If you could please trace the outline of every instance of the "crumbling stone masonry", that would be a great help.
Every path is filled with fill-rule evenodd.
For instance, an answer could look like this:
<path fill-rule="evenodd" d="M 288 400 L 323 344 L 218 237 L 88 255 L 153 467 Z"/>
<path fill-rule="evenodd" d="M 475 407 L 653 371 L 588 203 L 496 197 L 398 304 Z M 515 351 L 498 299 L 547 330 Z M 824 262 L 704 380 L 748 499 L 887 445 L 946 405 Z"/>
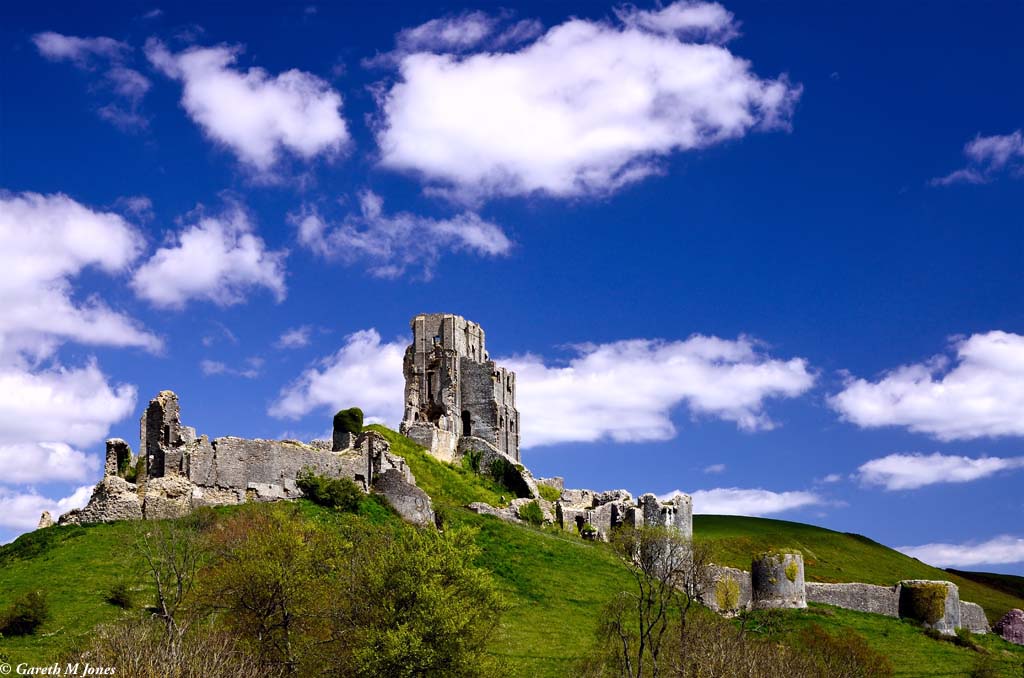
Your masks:
<path fill-rule="evenodd" d="M 757 609 L 782 608 L 807 608 L 806 600 L 803 556 L 798 553 L 776 553 L 770 552 L 759 556 L 753 560 L 751 572 L 752 588 L 752 606 Z"/>
<path fill-rule="evenodd" d="M 295 481 L 301 471 L 308 468 L 321 475 L 350 478 L 365 491 L 381 493 L 404 518 L 419 525 L 433 524 L 434 517 L 429 497 L 418 486 L 404 459 L 391 453 L 389 442 L 373 430 L 354 436 L 336 436 L 336 443 L 318 440 L 308 443 L 223 437 L 212 440 L 181 424 L 178 397 L 171 391 L 162 391 L 150 402 L 141 419 L 140 458 L 135 457 L 125 440 L 108 440 L 104 478 L 97 485 L 87 506 L 67 513 L 60 518 L 60 524 L 182 517 L 197 507 L 296 498 L 302 495 Z"/>
<path fill-rule="evenodd" d="M 692 539 L 692 500 L 689 495 L 677 494 L 669 501 L 661 502 L 654 494 L 646 493 L 635 502 L 627 490 L 612 490 L 598 493 L 590 490 L 567 489 L 563 491 L 555 506 L 555 518 L 562 529 L 580 532 L 588 525 L 595 529 L 595 538 L 607 541 L 613 529 L 623 525 L 632 527 L 651 526 L 660 526 L 674 529 L 687 539 Z"/>
<path fill-rule="evenodd" d="M 472 438 L 470 446 L 480 450 L 487 446 L 506 456 L 514 463 L 520 463 L 519 439 L 520 431 L 519 414 L 515 407 L 515 374 L 495 364 L 487 354 L 483 329 L 477 324 L 453 314 L 419 314 L 411 322 L 413 342 L 406 350 L 403 369 L 405 377 L 405 410 L 400 432 L 430 450 L 433 455 L 445 461 L 454 461 L 460 455 L 460 439 Z"/>
<path fill-rule="evenodd" d="M 996 624 L 994 629 L 1001 637 L 1009 642 L 1019 645 L 1024 645 L 1024 611 L 1015 608 L 1007 612 Z"/>

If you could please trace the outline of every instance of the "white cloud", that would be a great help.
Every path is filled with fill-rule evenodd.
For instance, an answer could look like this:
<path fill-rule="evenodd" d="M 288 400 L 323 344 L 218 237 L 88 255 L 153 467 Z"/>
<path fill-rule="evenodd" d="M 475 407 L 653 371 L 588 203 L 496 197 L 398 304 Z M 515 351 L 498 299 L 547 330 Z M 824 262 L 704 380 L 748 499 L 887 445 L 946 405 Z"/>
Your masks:
<path fill-rule="evenodd" d="M 67 481 L 83 481 L 94 477 L 101 468 L 100 458 L 95 455 L 89 455 L 64 443 L 42 443 L 0 444 L 0 478 L 8 484 Z"/>
<path fill-rule="evenodd" d="M 298 225 L 298 241 L 315 253 L 327 259 L 339 259 L 347 263 L 365 263 L 373 275 L 389 278 L 400 276 L 413 266 L 422 266 L 425 277 L 429 278 L 443 250 L 468 251 L 481 256 L 497 256 L 507 254 L 513 245 L 499 226 L 484 220 L 475 213 L 465 212 L 451 218 L 439 220 L 404 212 L 388 215 L 384 213 L 382 199 L 370 190 L 360 194 L 360 213 L 349 217 L 335 227 L 329 226 L 315 209 L 307 207 L 302 213 L 291 216 L 291 220 Z"/>
<path fill-rule="evenodd" d="M 207 300 L 223 306 L 241 303 L 250 289 L 262 287 L 270 290 L 279 302 L 286 295 L 284 262 L 287 251 L 268 251 L 265 242 L 253 232 L 249 218 L 241 208 L 234 206 L 219 217 L 201 216 L 196 224 L 188 227 L 175 236 L 171 244 L 161 248 L 135 272 L 132 285 L 137 294 L 158 307 L 181 308 L 190 300 Z"/>
<path fill-rule="evenodd" d="M 416 27 L 400 31 L 396 38 L 398 51 L 409 53 L 424 50 L 462 50 L 477 45 L 493 31 L 497 21 L 482 11 L 474 11 L 451 17 L 430 20 Z"/>
<path fill-rule="evenodd" d="M 283 389 L 268 411 L 272 417 L 297 419 L 317 409 L 331 414 L 339 409 L 356 406 L 361 408 L 368 419 L 395 427 L 401 421 L 404 384 L 402 367 L 405 345 L 402 341 L 383 343 L 376 329 L 357 331 L 345 338 L 345 343 L 335 354 L 320 361 L 318 365 L 307 370 L 295 381 Z"/>
<path fill-rule="evenodd" d="M 289 329 L 283 333 L 275 344 L 279 348 L 289 349 L 306 347 L 310 342 L 310 335 L 313 328 L 309 325 L 304 325 L 299 327 Z"/>
<path fill-rule="evenodd" d="M 776 492 L 763 489 L 715 488 L 692 492 L 694 513 L 704 514 L 761 516 L 779 513 L 800 508 L 828 503 L 825 499 L 815 493 L 806 491 L 792 491 Z M 670 498 L 679 490 L 663 495 Z"/>
<path fill-rule="evenodd" d="M 246 360 L 247 367 L 241 368 L 234 368 L 229 366 L 222 362 L 205 359 L 200 361 L 200 369 L 205 376 L 223 375 L 232 376 L 237 376 L 250 379 L 255 379 L 260 375 L 260 371 L 264 363 L 263 359 L 255 357 L 251 357 Z"/>
<path fill-rule="evenodd" d="M 930 180 L 932 185 L 949 185 L 959 183 L 981 184 L 990 182 L 1003 170 L 1019 174 L 1024 171 L 1024 136 L 1020 129 L 1009 134 L 986 136 L 978 135 L 964 146 L 964 154 L 968 160 L 968 166 L 941 177 Z"/>
<path fill-rule="evenodd" d="M 773 423 L 763 410 L 767 398 L 799 396 L 810 388 L 815 380 L 804 359 L 775 360 L 757 350 L 753 341 L 742 337 L 734 341 L 696 335 L 684 341 L 666 341 L 642 339 L 576 347 L 576 355 L 564 366 L 546 365 L 540 357 L 529 355 L 498 360 L 517 373 L 517 403 L 523 419 L 522 446 L 529 447 L 575 441 L 586 442 L 609 439 L 622 443 L 670 439 L 677 433 L 670 417 L 673 408 L 685 404 L 694 416 L 709 416 L 733 422 L 747 431 L 773 428 Z"/>
<path fill-rule="evenodd" d="M 129 45 L 108 37 L 79 38 L 49 31 L 33 35 L 33 41 L 42 56 L 52 61 L 70 61 L 79 69 L 92 71 L 99 63 L 105 64 L 105 74 L 99 84 L 113 91 L 120 100 L 103 105 L 96 110 L 99 116 L 124 130 L 142 129 L 148 125 L 148 120 L 140 112 L 141 101 L 152 85 L 142 73 L 124 65 L 133 48 Z"/>
<path fill-rule="evenodd" d="M 570 442 L 592 442 L 608 438 L 622 443 L 668 439 L 676 434 L 669 415 L 672 408 L 685 402 L 695 415 L 708 415 L 735 422 L 746 431 L 770 428 L 774 425 L 763 411 L 764 401 L 771 397 L 793 397 L 809 389 L 814 380 L 803 359 L 775 360 L 757 352 L 749 339 L 729 341 L 699 335 L 682 342 L 635 340 L 576 348 L 579 354 L 566 366 L 552 368 L 535 356 L 495 359 L 517 373 L 517 404 L 523 418 L 523 447 Z M 382 343 L 376 330 L 363 330 L 347 337 L 345 346 L 285 388 L 270 409 L 271 416 L 297 418 L 317 409 L 329 410 L 358 405 L 367 413 L 394 426 L 402 417 L 402 360 L 407 342 Z"/>
<path fill-rule="evenodd" d="M 821 480 L 822 483 L 829 483 L 829 484 L 838 482 L 842 480 L 842 475 L 835 473 L 825 475 Z"/>
<path fill-rule="evenodd" d="M 914 453 L 910 454 L 893 454 L 866 462 L 858 468 L 858 477 L 865 484 L 882 486 L 889 490 L 914 489 L 938 483 L 964 483 L 984 478 L 1005 470 L 1024 468 L 1024 457 L 987 457 L 975 458 L 934 453 L 929 455 Z"/>
<path fill-rule="evenodd" d="M 847 420 L 861 427 L 904 426 L 912 431 L 931 435 L 941 440 L 969 439 L 987 437 L 1024 435 L 1024 336 L 1000 331 L 992 331 L 955 342 L 956 360 L 952 363 L 946 356 L 938 356 L 927 362 L 903 366 L 889 372 L 876 382 L 860 379 L 849 379 L 843 391 L 830 398 L 830 404 Z"/>
<path fill-rule="evenodd" d="M 237 47 L 220 46 L 207 48 L 194 47 L 173 54 L 158 40 L 150 39 L 146 44 L 146 54 L 152 64 L 166 75 L 183 83 L 182 105 L 192 120 L 201 127 L 208 137 L 232 150 L 241 161 L 262 172 L 270 171 L 285 151 L 308 161 L 318 155 L 334 155 L 350 140 L 346 124 L 340 113 L 342 98 L 327 82 L 309 73 L 294 69 L 272 76 L 259 67 L 243 71 L 233 68 L 241 49 Z"/>
<path fill-rule="evenodd" d="M 703 148 L 744 136 L 753 129 L 786 128 L 802 88 L 790 84 L 786 78 L 761 79 L 752 72 L 750 63 L 718 45 L 684 41 L 672 26 L 726 27 L 712 5 L 678 2 L 658 12 L 625 11 L 626 25 L 570 19 L 514 53 L 486 50 L 463 56 L 418 52 L 401 56 L 398 81 L 380 96 L 382 115 L 377 133 L 383 167 L 415 172 L 430 182 L 432 189 L 465 199 L 539 192 L 560 196 L 605 193 L 659 171 L 664 158 L 674 152 Z"/>
<path fill-rule="evenodd" d="M 905 554 L 937 567 L 965 567 L 986 564 L 1007 564 L 1024 562 L 1024 538 L 1007 535 L 1001 535 L 983 542 L 969 542 L 960 544 L 944 543 L 932 543 L 916 546 L 900 546 L 895 549 Z"/>
<path fill-rule="evenodd" d="M 54 500 L 39 494 L 35 491 L 19 492 L 0 487 L 0 526 L 26 531 L 36 528 L 42 511 L 49 511 L 55 519 L 60 515 L 72 509 L 83 507 L 87 504 L 93 489 L 93 485 L 78 487 L 70 496 Z"/>
<path fill-rule="evenodd" d="M 98 57 L 104 60 L 120 61 L 132 48 L 127 44 L 108 37 L 89 37 L 85 38 L 60 34 L 52 31 L 46 31 L 34 35 L 32 40 L 41 55 L 52 61 L 70 61 L 82 68 L 86 68 Z"/>
<path fill-rule="evenodd" d="M 59 342 L 69 340 L 88 344 L 141 347 L 153 351 L 161 349 L 161 341 L 129 317 L 110 308 L 99 297 L 91 296 L 82 301 L 75 300 L 71 279 L 90 266 L 112 275 L 125 272 L 141 253 L 144 240 L 134 227 L 117 214 L 92 210 L 61 194 L 42 195 L 34 193 L 10 194 L 0 192 L 0 268 L 5 272 L 0 278 L 0 298 L 4 298 L 4 309 L 0 316 L 0 360 L 10 361 L 14 355 L 25 352 L 38 359 L 49 355 Z"/>
<path fill-rule="evenodd" d="M 704 468 L 702 472 L 709 474 L 716 474 L 724 472 L 726 469 L 726 464 L 713 464 Z"/>
<path fill-rule="evenodd" d="M 739 36 L 738 26 L 732 13 L 716 2 L 699 2 L 683 0 L 656 10 L 640 10 L 633 6 L 626 6 L 616 11 L 617 17 L 628 26 L 634 26 L 660 33 L 675 35 L 683 39 L 696 39 L 719 43 L 724 43 Z"/>
<path fill-rule="evenodd" d="M 59 367 L 32 373 L 12 366 L 0 366 L 0 445 L 23 444 L 29 441 L 57 441 L 82 445 L 102 440 L 111 425 L 132 413 L 136 399 L 136 387 L 126 384 L 110 385 L 94 361 L 82 367 L 73 369 Z"/>

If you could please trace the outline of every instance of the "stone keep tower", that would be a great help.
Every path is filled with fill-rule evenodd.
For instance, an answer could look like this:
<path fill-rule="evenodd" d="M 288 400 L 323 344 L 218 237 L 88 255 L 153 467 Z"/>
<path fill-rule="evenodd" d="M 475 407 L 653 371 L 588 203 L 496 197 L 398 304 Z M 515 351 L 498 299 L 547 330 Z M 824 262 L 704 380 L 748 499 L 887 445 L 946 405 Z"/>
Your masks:
<path fill-rule="evenodd" d="M 460 452 L 460 443 L 470 448 L 482 441 L 519 463 L 519 414 L 515 407 L 515 374 L 498 366 L 487 357 L 484 330 L 477 324 L 453 314 L 419 314 L 411 320 L 413 343 L 407 348 L 404 359 L 405 393 L 405 411 L 400 430 L 405 435 L 431 450 L 436 457 L 448 461 L 454 460 Z"/>

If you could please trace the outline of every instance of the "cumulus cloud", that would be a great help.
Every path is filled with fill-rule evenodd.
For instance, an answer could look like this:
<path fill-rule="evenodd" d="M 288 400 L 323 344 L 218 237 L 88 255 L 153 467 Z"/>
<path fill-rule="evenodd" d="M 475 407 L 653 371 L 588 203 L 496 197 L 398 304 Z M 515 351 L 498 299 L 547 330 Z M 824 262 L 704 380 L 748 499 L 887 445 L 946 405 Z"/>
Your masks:
<path fill-rule="evenodd" d="M 979 565 L 998 565 L 1024 562 L 1024 538 L 1007 535 L 1001 535 L 982 542 L 970 542 L 958 544 L 948 543 L 932 543 L 916 546 L 901 546 L 895 548 L 900 552 L 937 567 L 967 567 Z"/>
<path fill-rule="evenodd" d="M 310 335 L 313 328 L 309 325 L 304 325 L 299 327 L 289 329 L 282 334 L 275 344 L 276 348 L 291 349 L 306 347 L 310 342 Z"/>
<path fill-rule="evenodd" d="M 75 298 L 71 280 L 89 267 L 114 275 L 125 272 L 142 252 L 143 240 L 137 229 L 118 214 L 93 210 L 62 194 L 0 193 L 0 267 L 5 272 L 0 278 L 0 298 L 4 298 L 4 309 L 0 316 L 0 360 L 11 361 L 16 354 L 29 353 L 36 359 L 46 357 L 61 342 L 69 340 L 87 344 L 140 347 L 153 351 L 160 350 L 161 341 L 128 316 L 114 310 L 96 296 L 80 300 Z"/>
<path fill-rule="evenodd" d="M 655 12 L 624 9 L 617 24 L 579 19 L 567 20 L 516 51 L 503 52 L 485 44 L 470 54 L 454 54 L 442 44 L 400 56 L 397 81 L 380 95 L 381 117 L 376 135 L 384 167 L 416 173 L 427 180 L 432 189 L 463 199 L 541 192 L 555 197 L 606 193 L 661 170 L 661 161 L 674 152 L 703 148 L 742 137 L 754 129 L 786 128 L 802 89 L 785 78 L 763 79 L 752 73 L 751 64 L 720 45 L 694 41 L 699 38 L 723 40 L 734 25 L 731 16 L 717 5 L 682 1 Z"/>
<path fill-rule="evenodd" d="M 145 128 L 149 122 L 140 111 L 142 101 L 152 84 L 142 73 L 125 65 L 133 49 L 129 44 L 106 37 L 92 37 L 84 38 L 47 31 L 33 35 L 33 42 L 42 56 L 52 61 L 69 61 L 82 70 L 93 71 L 101 64 L 106 70 L 99 84 L 113 92 L 118 98 L 96 109 L 98 115 L 118 127 L 127 130 Z"/>
<path fill-rule="evenodd" d="M 434 219 L 403 212 L 389 215 L 383 212 L 383 200 L 370 190 L 360 194 L 360 212 L 349 216 L 336 226 L 330 226 L 314 208 L 308 207 L 290 218 L 297 225 L 299 242 L 315 253 L 327 259 L 337 259 L 349 264 L 365 263 L 372 274 L 379 277 L 392 278 L 402 275 L 411 267 L 422 267 L 424 276 L 428 278 L 444 250 L 464 251 L 483 256 L 498 256 L 507 254 L 513 245 L 501 228 L 471 212 L 466 212 L 447 219 Z"/>
<path fill-rule="evenodd" d="M 953 342 L 956 360 L 939 355 L 926 362 L 902 366 L 887 373 L 877 381 L 850 378 L 842 391 L 830 398 L 830 405 L 847 420 L 861 427 L 904 426 L 915 432 L 925 433 L 942 440 L 951 440 L 1024 435 L 1024 336 L 1000 331 L 992 331 Z"/>
<path fill-rule="evenodd" d="M 496 359 L 517 373 L 517 404 L 524 422 L 521 445 L 525 448 L 567 442 L 592 442 L 609 438 L 620 443 L 670 439 L 676 432 L 669 415 L 674 407 L 685 403 L 694 415 L 710 416 L 734 422 L 744 430 L 768 429 L 774 425 L 763 411 L 765 400 L 774 397 L 794 397 L 809 389 L 815 380 L 803 359 L 777 360 L 758 352 L 749 338 L 732 341 L 696 335 L 685 341 L 636 340 L 576 347 L 576 356 L 565 366 L 548 366 L 537 355 Z M 376 330 L 366 330 L 347 336 L 345 346 L 285 388 L 270 409 L 272 416 L 297 418 L 317 409 L 331 410 L 357 403 L 380 420 L 394 425 L 402 416 L 402 360 L 406 342 L 382 343 Z"/>
<path fill-rule="evenodd" d="M 28 441 L 60 441 L 76 444 L 87 444 L 103 439 L 111 424 L 129 415 L 133 410 L 136 398 L 135 386 L 124 384 L 111 386 L 94 361 L 80 368 L 56 368 L 34 372 L 30 372 L 9 366 L 0 367 L 0 444 L 19 444 Z"/>
<path fill-rule="evenodd" d="M 739 27 L 733 14 L 716 2 L 684 1 L 673 3 L 657 10 L 641 10 L 631 5 L 618 9 L 615 13 L 625 25 L 638 27 L 658 33 L 675 35 L 682 39 L 692 39 L 720 43 L 727 42 L 739 36 Z"/>
<path fill-rule="evenodd" d="M 1024 171 L 1024 135 L 1020 130 L 1005 135 L 977 136 L 965 145 L 964 154 L 968 161 L 968 165 L 949 174 L 931 180 L 931 185 L 944 186 L 959 183 L 979 184 L 988 183 L 1004 172 L 1019 175 Z"/>
<path fill-rule="evenodd" d="M 332 414 L 339 409 L 359 405 L 369 420 L 397 426 L 402 417 L 402 394 L 404 390 L 402 367 L 405 345 L 402 341 L 384 343 L 375 328 L 356 332 L 345 337 L 345 343 L 338 351 L 304 372 L 300 377 L 283 389 L 268 411 L 272 417 L 296 419 L 316 410 Z"/>
<path fill-rule="evenodd" d="M 641 339 L 575 347 L 576 355 L 565 365 L 547 365 L 540 357 L 529 355 L 500 360 L 517 373 L 518 406 L 523 418 L 522 446 L 529 447 L 567 442 L 587 442 L 608 439 L 623 443 L 670 439 L 677 433 L 670 416 L 674 408 L 685 404 L 694 416 L 707 416 L 734 422 L 744 431 L 770 429 L 775 425 L 764 411 L 766 399 L 796 397 L 811 388 L 815 378 L 802 358 L 779 360 L 766 355 L 747 337 L 732 340 L 696 335 L 682 342 Z"/>
<path fill-rule="evenodd" d="M 218 217 L 200 215 L 196 224 L 189 226 L 174 236 L 171 243 L 160 249 L 136 271 L 131 283 L 137 295 L 158 307 L 182 309 L 189 300 L 206 300 L 222 306 L 240 303 L 253 288 L 267 288 L 279 302 L 283 300 L 286 294 L 284 261 L 288 252 L 268 250 L 263 239 L 255 234 L 248 215 L 239 206 L 234 206 Z"/>
<path fill-rule="evenodd" d="M 87 480 L 97 474 L 101 466 L 100 456 L 89 455 L 64 443 L 23 443 L 8 445 L 0 444 L 0 476 L 6 483 L 17 484 L 41 482 L 76 481 Z"/>
<path fill-rule="evenodd" d="M 715 488 L 692 492 L 694 512 L 702 514 L 760 516 L 769 515 L 811 506 L 827 504 L 826 500 L 813 492 L 801 491 L 792 491 L 776 492 L 763 489 Z M 675 495 L 680 490 L 676 490 L 660 497 L 664 500 Z"/>
<path fill-rule="evenodd" d="M 50 511 L 54 518 L 70 510 L 83 507 L 87 504 L 93 489 L 93 485 L 79 487 L 69 496 L 59 499 L 52 499 L 39 494 L 34 490 L 20 492 L 0 487 L 0 527 L 12 528 L 23 532 L 35 528 L 43 511 Z"/>
<path fill-rule="evenodd" d="M 309 160 L 319 155 L 330 156 L 340 151 L 349 140 L 347 126 L 340 113 L 342 98 L 328 83 L 312 74 L 294 69 L 272 76 L 262 69 L 254 67 L 244 71 L 233 67 L 241 51 L 238 46 L 194 47 L 173 54 L 159 40 L 151 39 L 146 44 L 146 55 L 155 68 L 183 84 L 182 105 L 191 119 L 214 141 L 227 147 L 243 162 L 261 172 L 270 171 L 285 152 Z"/>
<path fill-rule="evenodd" d="M 912 453 L 908 454 L 893 454 L 866 462 L 858 468 L 858 477 L 864 484 L 881 486 L 888 490 L 914 489 L 938 483 L 964 483 L 988 477 L 1002 471 L 1024 468 L 1024 457 L 985 457 L 975 458 L 953 455 Z"/>

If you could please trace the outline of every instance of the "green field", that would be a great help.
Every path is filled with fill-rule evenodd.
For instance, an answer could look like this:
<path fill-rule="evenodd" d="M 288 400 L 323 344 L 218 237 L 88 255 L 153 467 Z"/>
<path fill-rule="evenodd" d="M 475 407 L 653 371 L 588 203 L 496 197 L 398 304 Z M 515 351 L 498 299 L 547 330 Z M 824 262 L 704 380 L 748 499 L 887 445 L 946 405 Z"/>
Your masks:
<path fill-rule="evenodd" d="M 492 651 L 506 659 L 513 670 L 521 676 L 572 676 L 575 663 L 588 653 L 603 604 L 630 583 L 628 573 L 605 545 L 585 542 L 563 531 L 513 525 L 460 508 L 470 501 L 500 502 L 511 497 L 500 486 L 469 471 L 438 462 L 409 441 L 385 429 L 380 429 L 392 442 L 394 451 L 406 457 L 419 483 L 431 496 L 450 524 L 475 526 L 481 553 L 478 564 L 493 574 L 510 606 L 497 622 Z M 81 644 L 94 625 L 127 614 L 104 600 L 112 585 L 128 580 L 141 600 L 147 595 L 145 575 L 131 546 L 136 525 L 128 522 L 82 527 L 56 527 L 29 533 L 0 549 L 0 608 L 28 590 L 46 590 L 54 614 L 33 637 L 0 639 L 0 650 L 13 660 L 38 664 L 53 663 L 62 653 Z M 1018 596 L 925 565 L 862 537 L 784 521 L 718 516 L 696 516 L 695 534 L 714 543 L 720 563 L 749 569 L 750 555 L 770 547 L 799 548 L 805 555 L 809 581 L 861 581 L 884 584 L 911 577 L 951 579 L 960 584 L 962 598 L 983 604 L 991 618 L 1024 603 Z M 865 635 L 871 645 L 891 657 L 899 676 L 964 676 L 983 653 L 991 653 L 1000 663 L 1001 676 L 1021 678 L 1024 651 L 993 636 L 980 637 L 978 650 L 930 638 L 909 622 L 814 605 L 809 611 L 785 612 L 782 635 L 813 621 L 831 630 L 850 629 Z M 398 519 L 368 497 L 357 517 L 338 514 L 302 501 L 304 519 L 324 521 L 359 520 L 385 521 Z"/>

